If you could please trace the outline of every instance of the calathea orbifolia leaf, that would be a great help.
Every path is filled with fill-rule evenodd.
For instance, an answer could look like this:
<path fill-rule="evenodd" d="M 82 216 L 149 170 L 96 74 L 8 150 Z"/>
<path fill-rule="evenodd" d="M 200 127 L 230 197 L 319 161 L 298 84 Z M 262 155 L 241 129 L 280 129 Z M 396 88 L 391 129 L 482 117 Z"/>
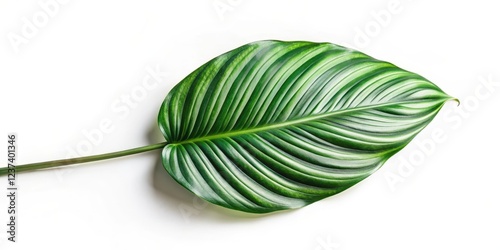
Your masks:
<path fill-rule="evenodd" d="M 329 43 L 262 41 L 245 45 L 215 58 L 194 71 L 171 90 L 161 107 L 158 122 L 166 142 L 110 153 L 76 158 L 20 165 L 9 164 L 0 170 L 0 175 L 15 176 L 16 172 L 27 171 L 102 160 L 161 149 L 164 167 L 176 181 L 203 199 L 228 208 L 255 213 L 263 213 L 300 207 L 343 191 L 376 171 L 384 162 L 401 149 L 429 123 L 447 100 L 453 99 L 423 77 L 401 69 L 389 63 L 374 59 L 362 53 Z"/>
<path fill-rule="evenodd" d="M 164 101 L 159 114 L 159 126 L 167 141 L 162 153 L 164 167 L 175 180 L 198 196 L 212 203 L 233 209 L 255 213 L 263 213 L 300 207 L 341 192 L 362 180 L 374 172 L 389 158 L 400 150 L 430 122 L 447 100 L 453 99 L 425 78 L 397 67 L 387 62 L 377 60 L 362 53 L 328 43 L 267 41 L 259 41 L 242 46 L 217 57 L 197 69 L 173 88 Z"/>

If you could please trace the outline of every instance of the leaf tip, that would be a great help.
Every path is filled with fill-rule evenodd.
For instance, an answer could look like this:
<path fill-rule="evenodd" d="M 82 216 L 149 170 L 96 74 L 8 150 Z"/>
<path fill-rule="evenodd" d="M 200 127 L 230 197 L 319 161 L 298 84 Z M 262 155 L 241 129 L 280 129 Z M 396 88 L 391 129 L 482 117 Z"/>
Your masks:
<path fill-rule="evenodd" d="M 449 100 L 454 101 L 457 103 L 457 107 L 460 106 L 460 100 L 459 99 L 454 97 L 450 97 Z"/>

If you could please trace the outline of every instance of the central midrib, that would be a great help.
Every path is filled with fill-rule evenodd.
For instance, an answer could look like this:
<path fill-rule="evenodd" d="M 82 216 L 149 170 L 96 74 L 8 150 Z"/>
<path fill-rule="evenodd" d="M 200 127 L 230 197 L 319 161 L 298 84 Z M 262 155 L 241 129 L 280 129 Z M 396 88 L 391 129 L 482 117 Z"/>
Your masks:
<path fill-rule="evenodd" d="M 293 125 L 299 124 L 311 121 L 341 114 L 351 112 L 362 110 L 370 109 L 387 106 L 402 104 L 415 103 L 422 102 L 428 100 L 444 100 L 443 102 L 454 99 L 454 98 L 449 97 L 447 98 L 433 98 L 409 101 L 394 102 L 363 106 L 354 108 L 350 108 L 343 110 L 338 110 L 322 114 L 313 115 L 293 120 L 258 127 L 247 129 L 235 131 L 195 138 L 179 142 L 171 143 L 171 145 L 178 145 L 196 142 L 201 141 L 211 140 L 220 138 L 231 137 L 240 135 L 245 134 L 255 133 L 268 130 L 276 129 L 288 126 Z"/>

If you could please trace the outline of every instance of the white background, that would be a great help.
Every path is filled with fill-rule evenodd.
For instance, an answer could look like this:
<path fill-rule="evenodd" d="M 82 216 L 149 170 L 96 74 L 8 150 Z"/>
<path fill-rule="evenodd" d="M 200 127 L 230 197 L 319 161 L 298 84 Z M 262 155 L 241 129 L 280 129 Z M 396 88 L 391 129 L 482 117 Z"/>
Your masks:
<path fill-rule="evenodd" d="M 16 132 L 18 136 L 18 164 L 65 158 L 71 154 L 87 155 L 114 151 L 163 141 L 156 126 L 156 115 L 162 100 L 174 85 L 198 66 L 219 54 L 251 41 L 266 39 L 325 41 L 352 47 L 420 74 L 434 82 L 450 95 L 460 98 L 463 104 L 447 103 L 435 120 L 407 147 L 384 165 L 379 171 L 346 192 L 298 210 L 259 216 L 236 212 L 203 203 L 173 181 L 160 165 L 160 151 L 59 170 L 37 171 L 18 175 L 18 242 L 14 244 L 6 241 L 7 203 L 4 191 L 0 191 L 0 249 L 175 249 L 385 249 L 500 249 L 500 167 L 498 161 L 500 87 L 498 26 L 500 22 L 499 7 L 496 1 L 390 1 L 251 1 L 239 0 L 173 1 L 69 1 L 51 6 L 49 13 L 42 6 L 50 0 L 31 1 L 1 0 L 0 5 L 0 138 L 5 146 L 7 133 Z M 103 120 L 111 124 L 102 137 L 89 141 L 83 133 L 95 133 Z M 0 188 L 5 190 L 7 182 L 5 177 L 0 177 Z M 6 162 L 6 152 L 0 152 L 0 162 Z M 126 95 L 132 100 L 132 105 L 125 104 Z M 150 72 L 157 72 L 155 81 Z"/>

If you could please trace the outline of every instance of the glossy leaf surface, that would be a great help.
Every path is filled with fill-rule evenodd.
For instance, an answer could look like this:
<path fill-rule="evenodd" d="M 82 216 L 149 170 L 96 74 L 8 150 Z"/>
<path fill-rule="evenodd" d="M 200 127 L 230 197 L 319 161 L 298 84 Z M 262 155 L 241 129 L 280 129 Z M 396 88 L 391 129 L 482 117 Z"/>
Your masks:
<path fill-rule="evenodd" d="M 228 208 L 255 213 L 263 213 L 301 207 L 345 190 L 373 173 L 390 157 L 400 150 L 430 122 L 447 100 L 453 99 L 423 77 L 401 69 L 388 62 L 379 61 L 360 52 L 328 43 L 267 41 L 259 41 L 242 46 L 217 57 L 197 69 L 173 88 L 164 101 L 159 114 L 159 125 L 168 143 L 162 154 L 164 167 L 176 181 L 203 199 Z"/>

